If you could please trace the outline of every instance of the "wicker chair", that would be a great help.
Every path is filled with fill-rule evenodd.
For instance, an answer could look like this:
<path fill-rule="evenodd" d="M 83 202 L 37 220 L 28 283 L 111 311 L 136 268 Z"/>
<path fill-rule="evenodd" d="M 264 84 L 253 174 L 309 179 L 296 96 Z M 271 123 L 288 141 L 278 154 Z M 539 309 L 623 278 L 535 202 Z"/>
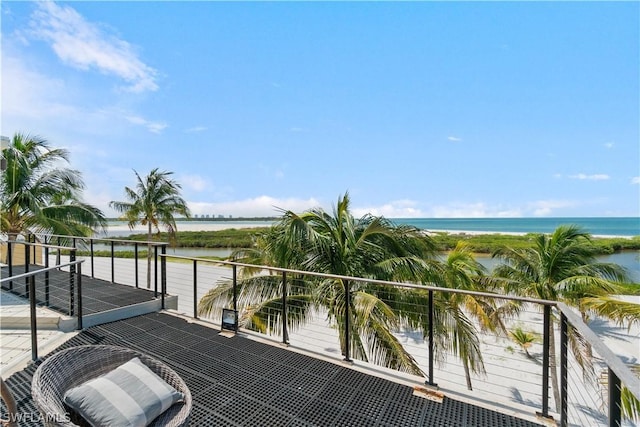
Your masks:
<path fill-rule="evenodd" d="M 39 366 L 34 375 L 32 383 L 32 394 L 33 400 L 42 415 L 45 426 L 73 426 L 82 425 L 81 419 L 64 405 L 63 398 L 66 391 L 96 377 L 103 375 L 135 357 L 139 357 L 142 362 L 166 382 L 177 390 L 185 395 L 185 401 L 175 404 L 153 421 L 152 426 L 183 426 L 188 425 L 192 402 L 190 391 L 183 380 L 169 367 L 156 359 L 130 349 L 115 346 L 97 345 L 72 347 L 49 357 Z"/>

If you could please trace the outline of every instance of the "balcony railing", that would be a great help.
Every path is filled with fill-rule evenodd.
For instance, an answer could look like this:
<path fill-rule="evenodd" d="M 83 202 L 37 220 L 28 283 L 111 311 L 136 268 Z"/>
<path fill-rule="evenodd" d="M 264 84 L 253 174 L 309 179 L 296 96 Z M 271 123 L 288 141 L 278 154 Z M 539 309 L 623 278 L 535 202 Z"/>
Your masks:
<path fill-rule="evenodd" d="M 426 328 L 400 321 L 392 332 L 396 339 L 412 356 L 425 374 L 423 380 L 426 386 L 439 387 L 445 394 L 499 406 L 510 411 L 536 413 L 542 418 L 555 419 L 560 426 L 579 425 L 598 425 L 621 426 L 634 424 L 622 417 L 623 395 L 640 399 L 640 381 L 624 362 L 606 346 L 573 309 L 563 303 L 489 293 L 473 292 L 407 283 L 401 283 L 245 264 L 228 261 L 216 261 L 198 258 L 166 255 L 166 244 L 154 242 L 153 273 L 154 286 L 161 299 L 166 294 L 179 295 L 178 312 L 199 319 L 198 303 L 207 292 L 225 282 L 230 285 L 230 297 L 214 310 L 213 323 L 220 323 L 219 312 L 226 308 L 238 312 L 241 320 L 252 306 L 247 303 L 253 301 L 241 292 L 239 273 L 242 268 L 261 269 L 273 278 L 279 292 L 265 311 L 266 338 L 353 363 L 359 367 L 380 369 L 403 378 L 417 379 L 402 373 L 389 371 L 383 364 L 377 365 L 372 353 L 366 363 L 355 359 L 350 346 L 341 346 L 336 324 L 329 321 L 327 308 L 319 306 L 307 311 L 305 321 L 291 322 L 302 316 L 300 301 L 295 300 L 306 280 L 339 280 L 343 283 L 364 284 L 390 307 L 394 307 L 394 294 L 400 292 L 420 294 L 425 304 L 405 305 L 393 313 L 399 318 L 413 317 L 423 319 Z M 492 333 L 473 321 L 484 362 L 485 371 L 469 369 L 452 347 L 443 343 L 437 328 L 438 302 L 452 295 L 494 302 L 496 306 L 514 305 L 519 307 L 519 315 L 504 318 L 507 331 L 519 328 L 539 338 L 528 347 L 519 348 L 499 327 Z M 109 239 L 88 239 L 60 236 L 60 242 L 72 242 L 72 247 L 89 246 L 88 255 L 76 257 L 88 263 L 91 277 L 106 276 L 109 280 L 139 287 L 138 275 L 146 273 L 146 258 L 143 263 L 137 256 L 139 243 Z M 96 257 L 93 248 L 94 240 L 111 247 L 134 246 L 134 259 L 116 260 L 114 248 L 107 257 Z M 345 334 L 354 330 L 348 324 L 355 320 L 346 303 L 345 318 L 333 321 L 346 323 Z M 571 346 L 578 332 L 583 348 L 588 350 L 588 360 Z M 553 370 L 557 360 L 558 374 L 558 396 L 554 396 Z M 551 342 L 556 342 L 554 355 Z M 76 251 L 69 249 L 69 258 Z M 580 367 L 579 360 L 588 362 Z M 352 296 L 349 287 L 345 295 Z M 351 342 L 347 335 L 343 342 Z M 38 258 L 32 254 L 29 259 Z"/>

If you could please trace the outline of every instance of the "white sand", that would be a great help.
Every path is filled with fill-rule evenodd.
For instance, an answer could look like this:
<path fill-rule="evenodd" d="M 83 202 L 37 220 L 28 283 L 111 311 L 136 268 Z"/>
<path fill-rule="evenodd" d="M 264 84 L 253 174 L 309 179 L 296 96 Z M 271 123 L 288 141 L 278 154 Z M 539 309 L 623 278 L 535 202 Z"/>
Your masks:
<path fill-rule="evenodd" d="M 199 222 L 200 221 L 187 222 L 177 222 L 178 231 L 218 231 L 228 229 L 234 229 L 263 227 L 267 227 L 272 223 L 261 221 L 239 221 Z M 139 225 L 132 230 L 124 223 L 119 223 L 115 224 L 109 224 L 106 236 L 124 236 L 132 234 L 142 234 L 147 232 L 146 226 Z"/>

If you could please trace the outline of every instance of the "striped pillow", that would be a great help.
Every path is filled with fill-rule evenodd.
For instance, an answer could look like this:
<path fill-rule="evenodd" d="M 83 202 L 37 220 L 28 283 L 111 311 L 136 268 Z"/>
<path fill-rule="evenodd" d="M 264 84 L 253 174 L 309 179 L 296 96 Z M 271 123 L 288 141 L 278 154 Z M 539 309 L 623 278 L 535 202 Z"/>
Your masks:
<path fill-rule="evenodd" d="M 175 403 L 184 400 L 184 395 L 173 388 L 153 372 L 136 357 L 108 373 L 67 391 L 64 396 L 64 402 L 93 426 L 146 426 Z"/>

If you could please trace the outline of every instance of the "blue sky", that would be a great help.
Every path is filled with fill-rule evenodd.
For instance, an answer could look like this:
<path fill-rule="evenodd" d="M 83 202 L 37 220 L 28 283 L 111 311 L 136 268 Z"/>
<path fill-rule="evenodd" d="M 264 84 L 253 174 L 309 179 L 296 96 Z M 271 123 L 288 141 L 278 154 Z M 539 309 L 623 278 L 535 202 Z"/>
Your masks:
<path fill-rule="evenodd" d="M 43 136 L 54 146 L 71 150 L 71 167 L 80 170 L 86 184 L 84 199 L 114 216 L 107 203 L 124 199 L 124 186 L 135 186 L 134 169 L 144 176 L 154 167 L 173 172 L 193 214 L 248 216 L 277 215 L 276 207 L 300 211 L 317 205 L 330 210 L 340 194 L 349 191 L 354 213 L 410 217 L 639 216 L 640 202 L 640 3 L 636 2 L 235 2 L 1 2 L 2 35 L 2 136 L 22 132 Z"/>

